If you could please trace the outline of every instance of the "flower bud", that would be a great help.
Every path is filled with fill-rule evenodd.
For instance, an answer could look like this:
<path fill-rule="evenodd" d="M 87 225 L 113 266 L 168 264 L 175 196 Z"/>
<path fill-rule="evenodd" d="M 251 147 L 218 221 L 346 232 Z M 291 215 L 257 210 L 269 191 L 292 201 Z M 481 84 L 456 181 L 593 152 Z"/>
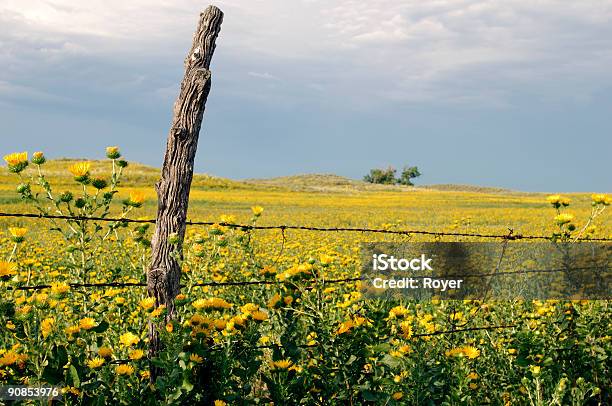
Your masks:
<path fill-rule="evenodd" d="M 91 185 L 96 189 L 100 190 L 106 188 L 108 185 L 107 181 L 103 179 L 99 178 L 95 178 L 91 181 Z"/>
<path fill-rule="evenodd" d="M 65 191 L 64 193 L 59 196 L 61 202 L 67 203 L 73 200 L 73 194 L 69 191 Z"/>
<path fill-rule="evenodd" d="M 43 153 L 44 152 L 35 152 L 32 157 L 32 163 L 36 164 L 37 165 L 42 165 L 46 162 L 46 158 Z"/>
<path fill-rule="evenodd" d="M 80 209 L 86 206 L 86 201 L 82 198 L 77 198 L 75 201 L 75 206 Z"/>
<path fill-rule="evenodd" d="M 30 190 L 30 185 L 26 183 L 22 183 L 17 186 L 17 192 L 21 194 L 29 194 Z"/>
<path fill-rule="evenodd" d="M 117 159 L 121 157 L 121 154 L 119 150 L 119 147 L 116 146 L 106 147 L 106 155 L 109 159 L 113 159 L 113 160 Z"/>

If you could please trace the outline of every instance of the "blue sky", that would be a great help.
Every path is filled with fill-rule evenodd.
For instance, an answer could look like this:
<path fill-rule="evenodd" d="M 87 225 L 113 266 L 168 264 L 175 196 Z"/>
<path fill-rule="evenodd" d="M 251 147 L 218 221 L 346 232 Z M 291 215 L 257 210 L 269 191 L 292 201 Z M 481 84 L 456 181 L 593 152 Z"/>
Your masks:
<path fill-rule="evenodd" d="M 493 1 L 445 0 L 378 1 L 320 0 L 286 1 L 229 0 L 213 2 L 226 13 L 213 62 L 213 84 L 206 111 L 195 170 L 229 178 L 269 177 L 305 173 L 333 173 L 359 179 L 372 167 L 418 165 L 423 174 L 418 183 L 461 183 L 503 187 L 531 191 L 612 191 L 609 164 L 612 147 L 612 1 L 584 0 L 579 2 L 515 0 Z M 101 158 L 106 145 L 120 145 L 127 158 L 154 165 L 161 163 L 173 103 L 183 71 L 182 61 L 190 45 L 198 14 L 207 4 L 189 0 L 110 0 L 96 3 L 73 0 L 0 0 L 0 152 L 44 150 L 49 157 Z"/>

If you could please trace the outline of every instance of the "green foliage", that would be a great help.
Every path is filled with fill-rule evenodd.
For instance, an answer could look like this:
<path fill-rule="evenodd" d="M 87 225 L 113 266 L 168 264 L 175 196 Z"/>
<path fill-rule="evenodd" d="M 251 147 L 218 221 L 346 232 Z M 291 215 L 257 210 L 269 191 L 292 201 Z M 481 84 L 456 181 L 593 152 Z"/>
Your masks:
<path fill-rule="evenodd" d="M 396 174 L 396 169 L 392 167 L 389 167 L 385 169 L 371 169 L 370 173 L 363 177 L 365 182 L 379 184 L 385 184 L 389 185 L 397 183 Z"/>
<path fill-rule="evenodd" d="M 416 166 L 411 166 L 413 167 L 404 167 L 400 176 L 397 180 L 397 183 L 404 185 L 411 186 L 413 186 L 412 179 L 413 179 L 422 175 L 421 174 Z"/>
<path fill-rule="evenodd" d="M 409 186 L 413 186 L 412 178 L 413 179 L 422 175 L 421 174 L 416 166 L 407 167 L 402 170 L 400 177 L 396 177 L 397 170 L 392 167 L 388 167 L 385 169 L 371 169 L 368 175 L 364 176 L 364 181 L 369 183 L 390 185 L 397 184 Z"/>

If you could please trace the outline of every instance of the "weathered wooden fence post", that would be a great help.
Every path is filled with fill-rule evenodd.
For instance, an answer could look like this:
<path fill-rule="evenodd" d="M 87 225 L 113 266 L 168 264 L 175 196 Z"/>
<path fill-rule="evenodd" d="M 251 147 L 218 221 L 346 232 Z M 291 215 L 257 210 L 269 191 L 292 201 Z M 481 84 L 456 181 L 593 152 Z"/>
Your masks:
<path fill-rule="evenodd" d="M 199 23 L 193 38 L 193 44 L 185 60 L 185 71 L 178 98 L 174 105 L 172 125 L 169 132 L 161 177 L 156 186 L 158 201 L 156 226 L 152 241 L 152 262 L 147 274 L 147 287 L 149 295 L 156 299 L 156 305 L 166 305 L 168 319 L 174 318 L 175 313 L 174 299 L 179 292 L 181 270 L 177 258 L 182 257 L 182 247 L 186 226 L 187 209 L 200 128 L 211 83 L 210 63 L 215 47 L 215 42 L 220 30 L 223 17 L 222 11 L 214 6 L 209 6 L 200 16 Z M 155 354 L 161 349 L 156 325 L 151 323 L 149 332 L 151 356 Z M 157 375 L 152 368 L 152 380 Z"/>

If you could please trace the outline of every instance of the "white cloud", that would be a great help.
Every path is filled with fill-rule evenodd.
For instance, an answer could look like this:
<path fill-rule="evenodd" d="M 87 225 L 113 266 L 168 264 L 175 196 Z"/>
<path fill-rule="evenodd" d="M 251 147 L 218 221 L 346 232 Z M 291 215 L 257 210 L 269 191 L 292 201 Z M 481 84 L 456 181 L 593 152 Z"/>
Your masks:
<path fill-rule="evenodd" d="M 258 72 L 249 71 L 247 74 L 250 76 L 262 79 L 269 80 L 274 80 L 278 81 L 280 80 L 278 77 L 267 72 L 262 73 Z"/>
<path fill-rule="evenodd" d="M 345 98 L 359 92 L 358 98 L 386 102 L 414 101 L 504 104 L 509 93 L 526 89 L 544 100 L 564 99 L 567 94 L 579 94 L 580 101 L 604 85 L 612 85 L 612 73 L 608 69 L 612 60 L 612 1 L 518 0 L 308 0 L 288 2 L 284 0 L 220 0 L 216 2 L 226 14 L 214 63 L 225 70 L 219 77 L 237 87 L 244 86 L 235 79 L 246 71 L 251 77 L 278 81 L 281 76 L 286 86 L 269 87 L 265 91 L 280 92 L 269 99 L 310 97 L 306 89 L 317 89 L 314 97 Z M 0 64 L 7 67 L 2 78 L 7 84 L 18 77 L 22 80 L 33 65 L 54 66 L 76 56 L 112 61 L 116 64 L 142 62 L 146 69 L 155 69 L 151 61 L 172 61 L 181 58 L 188 47 L 202 3 L 194 0 L 109 0 L 102 2 L 85 2 L 78 0 L 5 0 L 0 7 L 0 23 L 6 28 L 0 35 Z M 170 83 L 156 83 L 154 88 L 172 88 Z M 135 72 L 133 77 L 148 76 L 148 72 Z M 248 98 L 249 88 L 237 92 Z"/>

